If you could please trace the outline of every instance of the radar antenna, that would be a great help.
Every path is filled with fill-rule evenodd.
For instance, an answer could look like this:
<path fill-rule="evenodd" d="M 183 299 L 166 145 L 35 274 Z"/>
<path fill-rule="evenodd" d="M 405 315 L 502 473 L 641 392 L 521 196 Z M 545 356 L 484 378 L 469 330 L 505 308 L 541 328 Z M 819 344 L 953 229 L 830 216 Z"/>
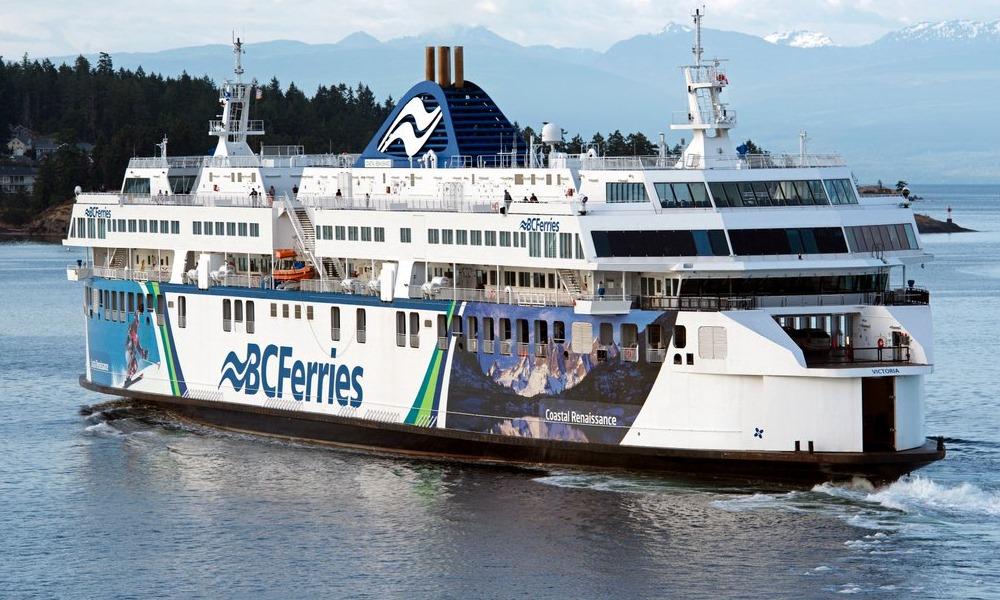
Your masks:
<path fill-rule="evenodd" d="M 702 63 L 703 48 L 701 41 L 701 23 L 704 16 L 704 5 L 701 9 L 696 9 L 692 16 L 695 26 L 695 45 L 691 48 L 695 59 L 695 66 L 700 67 Z"/>
<path fill-rule="evenodd" d="M 243 43 L 239 37 L 235 36 L 235 31 L 233 37 L 233 49 L 235 61 L 235 65 L 234 72 L 236 76 L 236 83 L 242 83 L 242 76 L 244 72 L 242 65 L 242 55 L 246 53 L 243 49 Z"/>

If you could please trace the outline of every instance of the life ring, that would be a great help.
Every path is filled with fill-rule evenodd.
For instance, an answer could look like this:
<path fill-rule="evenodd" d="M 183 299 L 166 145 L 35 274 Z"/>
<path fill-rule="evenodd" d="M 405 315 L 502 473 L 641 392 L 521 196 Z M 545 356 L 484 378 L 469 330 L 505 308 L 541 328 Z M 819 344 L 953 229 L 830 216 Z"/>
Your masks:
<path fill-rule="evenodd" d="M 498 212 L 499 210 L 499 205 L 497 202 L 493 202 L 491 206 L 493 212 Z"/>
<path fill-rule="evenodd" d="M 571 188 L 568 188 L 566 193 L 567 197 L 572 197 L 574 194 L 574 190 L 571 186 Z"/>

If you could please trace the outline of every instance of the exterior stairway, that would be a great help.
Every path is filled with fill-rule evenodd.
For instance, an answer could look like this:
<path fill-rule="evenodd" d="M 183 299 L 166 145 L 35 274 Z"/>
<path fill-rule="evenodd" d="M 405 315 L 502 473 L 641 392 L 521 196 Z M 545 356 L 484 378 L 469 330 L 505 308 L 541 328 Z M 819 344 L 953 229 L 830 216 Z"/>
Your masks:
<path fill-rule="evenodd" d="M 322 281 L 329 277 L 325 261 L 320 261 L 315 255 L 315 228 L 312 222 L 307 209 L 303 206 L 290 200 L 284 199 L 284 208 L 294 229 L 296 250 L 310 262 Z"/>
<path fill-rule="evenodd" d="M 321 257 L 324 273 L 326 278 L 337 279 L 342 279 L 345 278 L 341 275 L 337 260 L 329 257 Z"/>
<path fill-rule="evenodd" d="M 577 271 L 566 269 L 558 269 L 558 274 L 564 288 L 571 297 L 575 299 L 580 297 L 582 293 L 577 275 Z"/>
<path fill-rule="evenodd" d="M 128 265 L 128 253 L 125 249 L 117 248 L 114 252 L 108 264 L 108 267 L 114 269 L 125 269 Z"/>

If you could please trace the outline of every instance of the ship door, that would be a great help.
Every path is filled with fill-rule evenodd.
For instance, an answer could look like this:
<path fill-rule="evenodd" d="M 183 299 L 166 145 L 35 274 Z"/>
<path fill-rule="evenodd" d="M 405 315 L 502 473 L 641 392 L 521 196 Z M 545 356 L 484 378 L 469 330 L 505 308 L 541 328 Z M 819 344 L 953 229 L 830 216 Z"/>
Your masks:
<path fill-rule="evenodd" d="M 879 377 L 875 378 L 862 378 L 863 451 L 890 451 L 895 450 L 895 405 L 894 389 L 895 377 Z"/>

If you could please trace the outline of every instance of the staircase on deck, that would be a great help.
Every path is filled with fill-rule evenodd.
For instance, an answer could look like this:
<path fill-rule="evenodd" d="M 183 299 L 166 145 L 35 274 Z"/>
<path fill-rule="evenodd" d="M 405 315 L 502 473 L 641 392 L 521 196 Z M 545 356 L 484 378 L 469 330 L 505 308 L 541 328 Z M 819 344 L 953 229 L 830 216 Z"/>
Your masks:
<path fill-rule="evenodd" d="M 308 259 L 318 274 L 321 280 L 342 278 L 336 260 L 329 257 L 318 258 L 315 254 L 315 246 L 316 238 L 314 225 L 307 209 L 302 205 L 287 199 L 284 200 L 286 212 L 293 227 L 295 234 L 296 249 L 300 254 Z"/>

